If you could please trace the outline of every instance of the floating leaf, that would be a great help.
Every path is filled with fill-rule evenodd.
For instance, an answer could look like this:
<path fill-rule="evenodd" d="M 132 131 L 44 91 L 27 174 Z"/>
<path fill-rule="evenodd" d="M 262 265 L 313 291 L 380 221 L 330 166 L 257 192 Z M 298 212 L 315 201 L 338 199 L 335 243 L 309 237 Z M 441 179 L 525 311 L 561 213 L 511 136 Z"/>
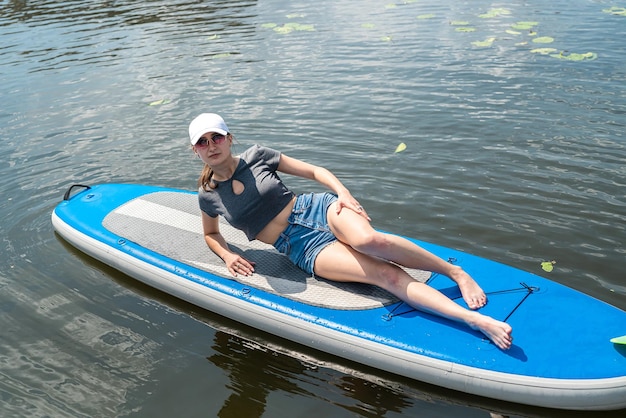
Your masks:
<path fill-rule="evenodd" d="M 301 31 L 307 31 L 312 32 L 310 31 L 315 31 L 315 29 L 314 25 L 310 24 L 302 24 L 297 26 L 296 30 Z"/>
<path fill-rule="evenodd" d="M 538 37 L 533 39 L 532 42 L 535 43 L 540 43 L 545 44 L 554 42 L 554 38 L 548 36 L 544 36 L 542 37 Z"/>
<path fill-rule="evenodd" d="M 603 9 L 604 14 L 605 13 L 608 13 L 613 15 L 626 16 L 626 8 L 622 7 L 611 6 L 613 7 L 607 9 Z"/>
<path fill-rule="evenodd" d="M 477 47 L 490 47 L 496 39 L 495 37 L 490 37 L 483 41 L 478 41 L 472 42 L 472 46 L 473 45 Z"/>
<path fill-rule="evenodd" d="M 517 31 L 515 31 L 510 29 L 505 31 L 507 32 L 505 33 L 512 35 L 519 35 L 522 33 Z"/>
<path fill-rule="evenodd" d="M 275 27 L 274 30 L 276 33 L 283 34 L 287 34 L 293 32 L 294 30 L 293 28 L 286 26 L 282 26 L 278 27 Z"/>
<path fill-rule="evenodd" d="M 278 26 L 276 23 L 264 23 L 266 24 L 262 24 L 261 27 L 264 28 L 272 29 Z"/>
<path fill-rule="evenodd" d="M 541 266 L 544 271 L 549 272 L 553 271 L 554 266 L 556 263 L 556 261 L 552 260 L 554 261 L 545 261 L 541 263 Z"/>
<path fill-rule="evenodd" d="M 371 23 L 365 23 L 360 26 L 363 28 L 370 29 L 374 29 L 376 27 L 375 24 Z"/>
<path fill-rule="evenodd" d="M 390 36 L 383 36 L 382 38 L 381 36 L 381 41 L 386 42 L 390 42 L 392 41 L 392 37 Z"/>
<path fill-rule="evenodd" d="M 314 30 L 314 25 L 306 24 L 302 24 L 295 22 L 289 22 L 284 25 L 284 27 L 287 27 L 297 31 L 310 31 Z"/>
<path fill-rule="evenodd" d="M 451 20 L 450 25 L 455 26 L 466 26 L 470 24 L 470 22 L 466 21 L 452 21 Z"/>
<path fill-rule="evenodd" d="M 546 55 L 551 54 L 557 51 L 555 48 L 535 48 L 537 49 L 533 49 L 529 52 L 534 53 L 540 54 L 542 55 Z"/>
<path fill-rule="evenodd" d="M 417 16 L 417 19 L 431 19 L 435 17 L 435 15 L 433 14 L 422 14 Z"/>
<path fill-rule="evenodd" d="M 314 25 L 306 24 L 302 24 L 294 22 L 290 22 L 283 25 L 284 26 L 279 26 L 273 27 L 274 31 L 280 34 L 286 34 L 290 33 L 294 31 L 315 31 Z"/>
<path fill-rule="evenodd" d="M 472 27 L 457 27 L 455 30 L 455 31 L 460 32 L 475 32 L 476 30 L 476 28 Z"/>
<path fill-rule="evenodd" d="M 212 35 L 207 37 L 207 40 L 214 40 L 219 39 L 219 35 L 215 34 Z"/>
<path fill-rule="evenodd" d="M 391 3 L 384 6 L 386 7 L 384 8 L 389 9 L 395 8 L 398 6 L 394 3 Z"/>
<path fill-rule="evenodd" d="M 517 30 L 529 30 L 538 25 L 540 23 L 536 22 L 526 21 L 522 21 L 516 23 L 511 26 L 512 29 Z"/>
<path fill-rule="evenodd" d="M 478 16 L 478 17 L 483 18 L 493 18 L 498 17 L 502 15 L 510 15 L 511 11 L 507 9 L 503 8 L 493 8 L 487 12 Z"/>
<path fill-rule="evenodd" d="M 289 19 L 299 18 L 302 18 L 306 16 L 305 14 L 301 14 L 296 13 L 292 14 L 289 14 L 285 16 Z"/>
<path fill-rule="evenodd" d="M 211 57 L 211 59 L 221 59 L 229 57 L 233 54 L 230 53 L 219 53 L 221 54 L 216 54 Z"/>
<path fill-rule="evenodd" d="M 170 101 L 166 99 L 162 99 L 160 100 L 154 101 L 149 104 L 149 106 L 155 106 L 169 103 Z"/>
<path fill-rule="evenodd" d="M 597 59 L 597 54 L 592 52 L 588 52 L 583 54 L 577 53 L 572 53 L 568 55 L 564 55 L 566 53 L 562 52 L 558 54 L 554 54 L 550 55 L 551 57 L 572 61 L 576 61 L 593 60 Z"/>
<path fill-rule="evenodd" d="M 407 147 L 405 143 L 404 144 L 403 142 L 399 144 L 395 150 L 395 153 L 398 153 L 403 151 L 406 150 Z"/>

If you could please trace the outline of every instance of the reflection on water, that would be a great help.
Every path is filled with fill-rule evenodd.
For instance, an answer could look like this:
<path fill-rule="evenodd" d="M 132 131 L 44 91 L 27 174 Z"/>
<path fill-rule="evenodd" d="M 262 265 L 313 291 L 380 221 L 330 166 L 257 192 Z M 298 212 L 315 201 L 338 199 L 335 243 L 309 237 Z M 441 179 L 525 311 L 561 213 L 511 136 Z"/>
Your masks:
<path fill-rule="evenodd" d="M 206 110 L 222 112 L 238 139 L 238 152 L 256 141 L 329 168 L 338 174 L 367 208 L 376 227 L 457 248 L 543 275 L 626 309 L 626 284 L 622 270 L 626 231 L 625 58 L 626 17 L 602 12 L 615 4 L 602 0 L 508 2 L 508 13 L 486 18 L 478 16 L 501 6 L 490 2 L 380 1 L 191 1 L 187 0 L 34 2 L 0 1 L 0 90 L 4 99 L 0 111 L 0 236 L 3 244 L 0 259 L 0 411 L 3 416 L 181 416 L 229 416 L 331 415 L 336 416 L 421 415 L 486 416 L 489 408 L 521 415 L 546 415 L 529 407 L 500 405 L 368 371 L 285 342 L 287 349 L 269 349 L 251 342 L 266 338 L 249 329 L 245 338 L 234 336 L 241 327 L 147 289 L 71 249 L 53 234 L 48 216 L 70 184 L 109 182 L 145 183 L 193 189 L 200 166 L 187 145 L 186 122 Z M 593 52 L 597 60 L 573 62 L 531 52 L 538 36 L 554 38 L 547 46 L 568 54 Z M 288 178 L 295 191 L 311 190 L 310 182 Z M 544 273 L 540 267 L 545 260 L 556 260 L 554 272 Z M 520 21 L 537 22 L 530 30 L 511 30 Z M 305 352 L 325 360 L 312 362 L 298 357 Z M 400 141 L 408 144 L 405 152 L 393 153 Z"/>
<path fill-rule="evenodd" d="M 295 358 L 283 357 L 279 368 L 267 363 L 267 351 L 259 349 L 255 347 L 249 348 L 238 339 L 226 333 L 218 332 L 215 336 L 213 348 L 215 352 L 208 360 L 225 371 L 229 376 L 232 393 L 225 401 L 218 414 L 219 417 L 236 417 L 244 415 L 251 417 L 262 417 L 265 411 L 268 395 L 273 392 L 280 390 L 291 394 L 297 394 L 307 397 L 312 395 L 298 385 L 298 381 L 293 379 L 293 375 L 302 375 L 306 370 L 303 364 Z"/>
<path fill-rule="evenodd" d="M 156 359 L 159 344 L 140 333 L 133 321 L 124 325 L 120 318 L 130 319 L 121 308 L 117 313 L 117 320 L 113 322 L 95 313 L 85 311 L 76 295 L 57 293 L 41 299 L 35 299 L 36 295 L 17 286 L 4 286 L 2 296 L 13 302 L 11 307 L 3 304 L 2 327 L 2 353 L 0 360 L 2 367 L 0 386 L 3 401 L 0 407 L 4 416 L 98 416 L 101 411 L 117 411 L 126 395 L 149 379 Z"/>
<path fill-rule="evenodd" d="M 402 413 L 404 409 L 411 405 L 411 400 L 399 391 L 354 376 L 334 374 L 327 371 L 320 372 L 314 364 L 306 362 L 296 356 L 285 355 L 226 333 L 218 332 L 215 336 L 213 349 L 217 352 L 207 359 L 225 371 L 230 379 L 229 387 L 233 390 L 230 396 L 225 401 L 218 414 L 220 418 L 245 416 L 252 417 L 261 417 L 266 413 L 272 416 L 285 415 L 292 407 L 293 400 L 281 403 L 278 410 L 266 410 L 268 398 L 273 394 L 280 393 L 299 398 L 325 397 L 338 408 L 362 416 L 383 416 L 390 412 Z M 324 389 L 327 378 L 332 387 Z M 333 396 L 334 392 L 341 395 L 340 399 Z M 271 356 L 272 361 L 268 363 L 267 356 Z M 313 392 L 307 391 L 308 386 Z"/>

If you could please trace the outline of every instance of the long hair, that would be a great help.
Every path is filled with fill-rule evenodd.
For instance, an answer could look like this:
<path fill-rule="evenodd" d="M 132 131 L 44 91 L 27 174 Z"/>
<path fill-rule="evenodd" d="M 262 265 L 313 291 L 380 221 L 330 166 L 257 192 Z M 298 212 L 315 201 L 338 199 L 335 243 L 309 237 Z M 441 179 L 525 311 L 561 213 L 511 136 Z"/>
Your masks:
<path fill-rule="evenodd" d="M 203 191 L 209 191 L 209 189 L 213 189 L 217 188 L 217 184 L 212 179 L 213 175 L 213 171 L 211 167 L 207 164 L 205 164 L 198 180 L 198 187 L 203 189 Z"/>

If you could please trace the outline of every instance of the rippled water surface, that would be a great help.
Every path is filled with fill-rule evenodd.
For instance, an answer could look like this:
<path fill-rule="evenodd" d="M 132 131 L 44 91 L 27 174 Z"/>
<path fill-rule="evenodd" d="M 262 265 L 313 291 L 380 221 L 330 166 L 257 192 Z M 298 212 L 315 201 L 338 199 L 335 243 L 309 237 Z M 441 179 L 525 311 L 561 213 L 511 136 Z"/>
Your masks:
<path fill-rule="evenodd" d="M 155 292 L 74 250 L 53 233 L 49 214 L 71 184 L 111 182 L 145 183 L 192 189 L 201 166 L 189 148 L 186 131 L 190 118 L 203 111 L 221 112 L 239 141 L 238 151 L 258 142 L 333 170 L 365 205 L 376 227 L 459 249 L 540 274 L 626 309 L 626 138 L 626 17 L 606 12 L 624 2 L 580 0 L 486 2 L 482 1 L 383 0 L 259 1 L 32 1 L 0 1 L 0 237 L 0 415 L 5 416 L 265 417 L 286 416 L 488 416 L 491 410 L 523 416 L 568 415 L 484 400 L 384 374 L 258 332 Z M 318 187 L 301 179 L 287 179 L 296 192 Z M 557 261 L 551 274 L 541 270 L 541 261 Z M 531 28 L 513 29 L 516 22 L 537 22 Z M 542 36 L 554 39 L 550 44 L 532 41 Z M 554 48 L 546 55 L 531 51 L 538 48 Z M 402 141 L 407 150 L 393 153 Z"/>

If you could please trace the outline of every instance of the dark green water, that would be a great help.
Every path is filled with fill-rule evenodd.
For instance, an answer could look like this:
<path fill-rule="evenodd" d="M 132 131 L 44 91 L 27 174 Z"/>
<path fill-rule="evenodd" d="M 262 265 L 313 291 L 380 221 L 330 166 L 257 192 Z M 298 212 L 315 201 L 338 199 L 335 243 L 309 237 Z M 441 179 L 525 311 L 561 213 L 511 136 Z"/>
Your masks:
<path fill-rule="evenodd" d="M 0 237 L 0 416 L 54 417 L 196 417 L 429 416 L 488 417 L 491 410 L 522 416 L 584 416 L 499 403 L 448 391 L 372 370 L 263 334 L 155 292 L 73 250 L 53 233 L 49 215 L 70 184 L 112 182 L 145 183 L 192 189 L 201 166 L 188 147 L 187 123 L 203 110 L 221 113 L 238 139 L 240 151 L 257 142 L 333 170 L 366 207 L 376 227 L 469 252 L 540 274 L 626 310 L 626 136 L 626 16 L 604 12 L 620 2 L 579 0 L 489 2 L 475 1 L 184 1 L 75 1 L 0 1 Z M 318 187 L 300 179 L 286 179 L 297 192 Z M 554 48 L 556 57 L 530 52 L 537 48 Z M 556 261 L 552 273 L 542 271 L 541 261 Z M 512 24 L 536 21 L 530 28 L 512 28 Z M 507 9 L 489 17 L 479 16 L 497 8 Z M 399 143 L 406 143 L 406 151 L 393 153 Z M 549 43 L 533 42 L 542 36 L 554 39 Z"/>

